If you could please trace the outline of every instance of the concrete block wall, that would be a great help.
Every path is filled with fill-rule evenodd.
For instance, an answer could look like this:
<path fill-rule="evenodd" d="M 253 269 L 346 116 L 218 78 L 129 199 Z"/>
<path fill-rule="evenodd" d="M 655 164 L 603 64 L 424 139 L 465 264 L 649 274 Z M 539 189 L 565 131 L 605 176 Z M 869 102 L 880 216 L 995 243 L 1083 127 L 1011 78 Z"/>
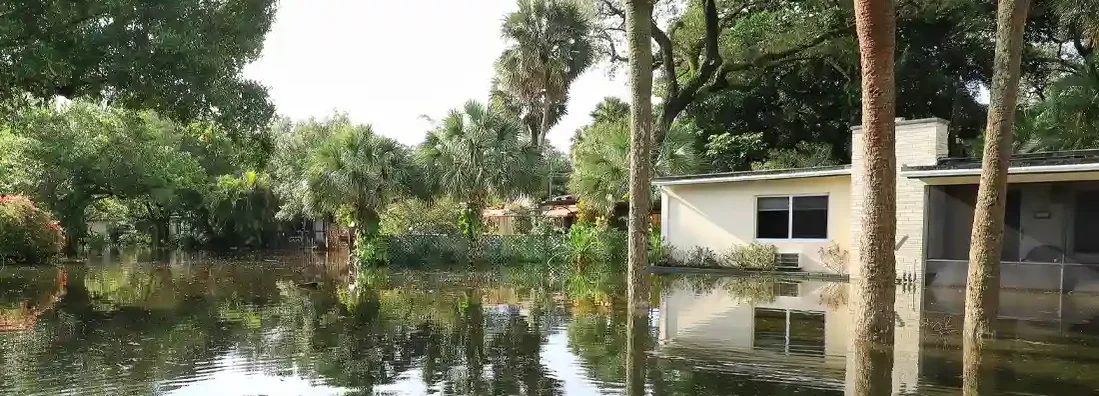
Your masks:
<path fill-rule="evenodd" d="M 898 175 L 896 203 L 897 217 L 897 243 L 899 247 L 896 252 L 897 270 L 898 276 L 907 273 L 921 277 L 924 264 L 924 238 L 927 207 L 927 185 L 919 180 L 905 178 Z M 937 118 L 928 119 L 908 120 L 898 119 L 896 125 L 896 163 L 898 174 L 904 166 L 935 165 L 939 159 L 948 156 L 948 122 Z M 860 237 L 863 231 L 864 162 L 861 127 L 852 127 L 852 177 L 851 200 L 852 214 L 851 241 L 853 248 L 850 254 L 851 259 L 849 273 L 854 278 L 861 277 L 857 263 Z"/>

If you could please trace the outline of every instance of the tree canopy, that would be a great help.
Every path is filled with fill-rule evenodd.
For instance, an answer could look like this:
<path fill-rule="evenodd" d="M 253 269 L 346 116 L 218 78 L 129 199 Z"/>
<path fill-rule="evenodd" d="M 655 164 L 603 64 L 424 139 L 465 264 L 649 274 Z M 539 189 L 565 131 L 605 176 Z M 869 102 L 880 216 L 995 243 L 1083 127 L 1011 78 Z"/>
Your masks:
<path fill-rule="evenodd" d="M 501 35 L 509 45 L 500 56 L 496 64 L 496 76 L 492 93 L 494 106 L 506 111 L 523 122 L 534 145 L 541 146 L 549 129 L 559 121 L 565 112 L 569 88 L 573 81 L 595 61 L 595 53 L 592 43 L 590 22 L 577 3 L 570 0 L 518 0 L 519 10 L 507 15 L 503 23 Z"/>
<path fill-rule="evenodd" d="M 242 67 L 259 57 L 265 34 L 270 30 L 276 7 L 275 0 L 236 0 L 220 1 L 186 0 L 159 2 L 135 0 L 77 1 L 53 0 L 6 2 L 0 9 L 0 103 L 8 104 L 28 97 L 49 100 L 58 95 L 73 99 L 82 97 L 107 100 L 117 105 L 140 110 L 153 110 L 166 117 L 185 122 L 202 119 L 210 120 L 240 137 L 266 126 L 274 112 L 265 87 L 241 77 Z"/>

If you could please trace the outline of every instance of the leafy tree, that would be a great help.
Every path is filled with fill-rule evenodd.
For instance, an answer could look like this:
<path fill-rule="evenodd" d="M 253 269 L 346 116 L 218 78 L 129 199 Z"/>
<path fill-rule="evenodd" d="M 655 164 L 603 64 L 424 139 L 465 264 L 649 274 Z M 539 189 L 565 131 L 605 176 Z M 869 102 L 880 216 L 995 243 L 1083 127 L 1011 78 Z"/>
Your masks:
<path fill-rule="evenodd" d="M 97 201 L 109 197 L 146 200 L 151 206 L 171 207 L 179 197 L 179 191 L 192 189 L 203 182 L 204 173 L 195 158 L 179 149 L 177 126 L 149 111 L 136 112 L 112 107 L 100 107 L 80 100 L 70 104 L 26 109 L 17 115 L 16 125 L 27 140 L 24 155 L 27 160 L 23 169 L 35 183 L 29 189 L 37 199 L 57 214 L 65 230 L 71 251 L 85 234 L 87 208 Z M 161 211 L 160 224 L 167 224 L 166 212 Z"/>
<path fill-rule="evenodd" d="M 265 35 L 269 30 L 275 14 L 275 0 L 234 0 L 213 2 L 198 0 L 155 2 L 135 0 L 81 1 L 31 0 L 0 4 L 0 102 L 7 103 L 29 97 L 51 100 L 56 94 L 70 98 L 87 97 L 107 100 L 113 104 L 136 109 L 151 109 L 181 122 L 208 118 L 240 137 L 265 126 L 275 111 L 263 86 L 240 77 L 242 67 L 259 57 Z"/>
<path fill-rule="evenodd" d="M 584 205 L 605 213 L 610 213 L 616 203 L 624 201 L 628 196 L 628 184 L 630 161 L 629 153 L 630 133 L 628 116 L 597 122 L 583 128 L 578 140 L 572 147 L 573 173 L 570 178 L 569 190 L 579 195 Z M 685 126 L 677 125 L 669 134 L 666 144 L 662 146 L 653 167 L 653 175 L 660 176 L 692 173 L 698 170 L 699 158 L 693 147 L 693 136 Z"/>
<path fill-rule="evenodd" d="M 805 142 L 799 142 L 794 149 L 775 149 L 769 150 L 766 161 L 753 163 L 751 167 L 755 170 L 776 169 L 786 169 L 837 165 L 838 163 L 831 155 L 831 149 L 828 145 Z"/>
<path fill-rule="evenodd" d="M 518 11 L 506 15 L 501 31 L 502 36 L 509 45 L 497 60 L 493 92 L 493 106 L 507 111 L 521 120 L 527 127 L 531 143 L 541 147 L 550 128 L 557 123 L 564 114 L 570 84 L 593 63 L 595 56 L 590 37 L 591 26 L 586 16 L 577 4 L 570 0 L 518 0 Z"/>
<path fill-rule="evenodd" d="M 708 170 L 712 172 L 721 172 L 739 170 L 743 169 L 755 158 L 759 157 L 765 150 L 762 133 L 733 134 L 727 132 L 725 133 L 709 135 L 704 146 L 703 158 L 708 162 Z"/>
<path fill-rule="evenodd" d="M 469 101 L 463 108 L 452 110 L 437 129 L 429 132 L 424 143 L 418 147 L 418 156 L 427 169 L 430 180 L 436 190 L 466 203 L 473 213 L 479 213 L 492 198 L 507 198 L 535 191 L 540 187 L 545 168 L 540 150 L 522 135 L 521 128 L 512 118 L 474 101 Z"/>
<path fill-rule="evenodd" d="M 245 246 L 255 248 L 264 248 L 277 236 L 278 224 L 275 218 L 278 203 L 272 191 L 270 177 L 266 174 L 248 170 L 239 176 L 225 175 L 218 176 L 210 191 L 204 199 L 208 216 L 208 226 L 210 230 L 210 243 L 216 247 Z"/>
<path fill-rule="evenodd" d="M 288 220 L 313 216 L 318 214 L 305 212 L 303 205 L 308 188 L 308 184 L 305 176 L 312 153 L 341 127 L 351 123 L 346 115 L 336 115 L 325 120 L 312 119 L 297 123 L 285 118 L 276 120 L 271 126 L 274 143 L 274 149 L 267 167 L 273 180 L 273 190 L 281 203 L 277 215 L 279 219 Z"/>
<path fill-rule="evenodd" d="M 304 190 L 302 206 L 305 213 L 317 217 L 331 217 L 348 219 L 357 229 L 357 233 L 370 238 L 379 232 L 379 212 L 395 199 L 416 193 L 419 180 L 421 176 L 410 150 L 394 140 L 374 133 L 370 125 L 353 125 L 345 116 L 328 120 L 326 127 L 333 133 L 309 155 L 308 163 L 304 170 Z"/>

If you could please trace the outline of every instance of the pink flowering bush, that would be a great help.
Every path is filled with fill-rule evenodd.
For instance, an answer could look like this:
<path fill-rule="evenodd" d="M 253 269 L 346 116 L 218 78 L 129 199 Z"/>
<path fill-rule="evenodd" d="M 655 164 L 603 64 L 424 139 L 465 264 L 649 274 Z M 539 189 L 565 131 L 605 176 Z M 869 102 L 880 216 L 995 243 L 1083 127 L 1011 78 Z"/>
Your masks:
<path fill-rule="evenodd" d="M 64 236 L 59 224 L 50 213 L 39 208 L 30 200 L 23 196 L 17 195 L 0 195 L 0 262 L 10 262 L 35 264 L 44 262 L 50 258 L 59 255 L 64 244 Z"/>

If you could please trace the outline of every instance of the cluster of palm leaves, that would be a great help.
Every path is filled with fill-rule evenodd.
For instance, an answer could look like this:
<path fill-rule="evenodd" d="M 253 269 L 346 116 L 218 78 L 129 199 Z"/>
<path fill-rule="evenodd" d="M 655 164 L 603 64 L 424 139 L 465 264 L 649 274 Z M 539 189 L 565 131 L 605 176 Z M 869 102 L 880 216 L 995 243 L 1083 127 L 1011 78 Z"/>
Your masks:
<path fill-rule="evenodd" d="M 520 119 L 527 128 L 531 141 L 536 146 L 543 146 L 547 131 L 564 116 L 570 86 L 594 61 L 596 56 L 590 33 L 592 29 L 590 22 L 577 3 L 569 0 L 518 0 L 519 9 L 506 17 L 501 30 L 502 37 L 510 44 L 496 62 L 497 73 L 492 93 L 493 105 Z"/>
<path fill-rule="evenodd" d="M 419 146 L 410 147 L 378 134 L 368 125 L 356 125 L 343 115 L 320 122 L 312 121 L 293 126 L 279 140 L 279 150 L 292 149 L 297 151 L 277 154 L 273 171 L 278 185 L 274 190 L 283 201 L 282 217 L 332 218 L 354 226 L 367 236 L 379 232 L 380 213 L 397 200 L 445 197 L 464 203 L 476 213 L 491 200 L 507 198 L 538 191 L 547 174 L 547 163 L 540 148 L 534 146 L 524 133 L 517 120 L 480 103 L 471 101 L 459 109 L 452 110 Z"/>
<path fill-rule="evenodd" d="M 600 105 L 592 114 L 594 123 L 584 128 L 575 136 L 571 154 L 574 167 L 569 183 L 569 190 L 581 196 L 585 207 L 604 213 L 610 213 L 617 202 L 626 201 L 627 195 L 630 160 L 629 151 L 630 127 L 628 123 L 628 106 L 623 108 L 610 100 Z M 668 133 L 655 161 L 653 171 L 656 176 L 693 173 L 699 168 L 699 157 L 693 145 L 693 136 L 687 126 L 676 123 Z"/>

